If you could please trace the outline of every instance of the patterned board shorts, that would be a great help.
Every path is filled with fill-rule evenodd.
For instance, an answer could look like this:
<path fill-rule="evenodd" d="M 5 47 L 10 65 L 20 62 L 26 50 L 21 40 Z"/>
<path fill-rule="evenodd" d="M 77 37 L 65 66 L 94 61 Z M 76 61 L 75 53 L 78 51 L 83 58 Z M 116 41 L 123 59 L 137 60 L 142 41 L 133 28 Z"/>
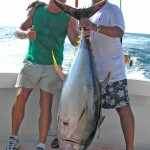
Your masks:
<path fill-rule="evenodd" d="M 57 89 L 61 89 L 62 88 L 62 84 L 59 78 L 56 74 L 56 72 L 53 65 L 41 65 L 33 63 L 32 63 L 29 61 L 25 60 L 23 63 L 23 66 L 19 74 L 18 75 L 15 87 L 32 88 L 39 87 L 39 88 L 52 94 L 54 94 L 54 93 Z"/>
<path fill-rule="evenodd" d="M 128 91 L 127 84 L 127 79 L 125 79 L 120 81 L 114 82 L 109 82 L 104 91 L 104 94 L 102 96 L 102 107 L 105 108 L 119 108 L 130 104 L 129 101 Z"/>

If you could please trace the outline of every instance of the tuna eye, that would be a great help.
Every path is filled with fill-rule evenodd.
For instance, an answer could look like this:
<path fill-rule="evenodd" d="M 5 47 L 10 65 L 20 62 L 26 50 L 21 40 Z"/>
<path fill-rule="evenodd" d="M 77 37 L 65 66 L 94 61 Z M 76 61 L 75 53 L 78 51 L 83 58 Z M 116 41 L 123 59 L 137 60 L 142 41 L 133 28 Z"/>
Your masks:
<path fill-rule="evenodd" d="M 68 126 L 68 122 L 63 122 L 64 127 L 65 126 Z"/>

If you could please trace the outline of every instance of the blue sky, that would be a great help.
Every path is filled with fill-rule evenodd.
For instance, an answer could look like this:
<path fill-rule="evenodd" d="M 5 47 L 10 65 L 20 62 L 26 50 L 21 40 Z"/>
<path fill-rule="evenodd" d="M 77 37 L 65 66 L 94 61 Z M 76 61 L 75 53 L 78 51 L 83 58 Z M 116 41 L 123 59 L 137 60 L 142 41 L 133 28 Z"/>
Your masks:
<path fill-rule="evenodd" d="M 150 19 L 148 19 L 150 14 L 150 0 L 122 0 L 122 10 L 124 15 L 126 26 L 126 32 L 141 33 L 145 33 L 150 34 Z M 0 11 L 0 25 L 18 25 L 23 21 L 26 16 L 27 11 L 25 10 L 29 3 L 30 3 L 35 0 L 3 0 L 2 2 L 1 0 Z M 79 7 L 88 6 L 90 6 L 91 0 L 79 0 Z M 70 5 L 74 6 L 75 0 L 67 0 L 67 3 Z M 118 5 L 120 0 L 107 0 L 110 2 L 114 3 Z M 42 1 L 47 3 L 50 1 L 48 0 L 42 0 Z"/>

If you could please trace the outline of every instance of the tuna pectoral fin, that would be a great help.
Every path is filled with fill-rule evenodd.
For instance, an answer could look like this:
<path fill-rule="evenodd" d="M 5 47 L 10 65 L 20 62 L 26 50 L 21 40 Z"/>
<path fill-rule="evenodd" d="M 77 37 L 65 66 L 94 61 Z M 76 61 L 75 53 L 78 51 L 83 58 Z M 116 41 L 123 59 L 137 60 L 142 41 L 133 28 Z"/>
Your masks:
<path fill-rule="evenodd" d="M 82 139 L 79 139 L 80 136 L 84 134 L 85 129 L 87 125 L 88 116 L 86 115 L 88 115 L 87 110 L 88 109 L 84 108 L 78 121 L 78 122 L 75 132 L 70 136 L 73 138 L 79 141 Z"/>
<path fill-rule="evenodd" d="M 110 76 L 112 69 L 111 67 L 110 69 L 106 76 L 104 80 L 101 84 L 101 88 L 102 94 L 104 93 L 104 89 L 105 89 L 109 81 Z"/>
<path fill-rule="evenodd" d="M 53 61 L 54 63 L 54 67 L 58 76 L 62 82 L 63 82 L 66 75 L 66 74 L 63 73 L 62 70 L 58 65 L 55 58 L 53 51 L 52 52 Z"/>

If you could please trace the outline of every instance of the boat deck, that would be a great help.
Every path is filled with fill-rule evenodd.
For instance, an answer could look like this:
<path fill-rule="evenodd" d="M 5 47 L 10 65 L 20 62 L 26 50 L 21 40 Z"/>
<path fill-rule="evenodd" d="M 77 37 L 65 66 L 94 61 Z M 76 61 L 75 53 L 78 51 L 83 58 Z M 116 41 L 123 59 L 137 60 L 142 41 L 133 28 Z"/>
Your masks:
<path fill-rule="evenodd" d="M 93 140 L 93 141 L 89 147 L 88 150 L 125 150 L 125 148 L 122 148 L 118 146 L 107 146 L 102 144 L 101 147 L 98 141 L 97 140 Z M 35 150 L 37 144 L 37 140 L 33 139 L 35 140 L 24 139 L 20 139 L 20 142 L 21 146 L 20 150 Z M 59 150 L 59 148 L 57 149 L 51 148 L 51 144 L 52 140 L 56 138 L 56 136 L 48 136 L 47 139 L 46 146 L 46 150 Z M 6 149 L 7 141 L 0 141 L 0 150 L 4 150 Z"/>
<path fill-rule="evenodd" d="M 110 147 L 103 147 L 92 145 L 91 145 L 88 150 L 126 150 L 124 148 L 120 148 Z M 35 150 L 36 144 L 32 143 L 22 143 L 21 148 L 20 150 Z M 0 143 L 0 150 L 5 150 L 6 148 L 6 144 L 8 143 Z M 50 144 L 46 144 L 46 150 L 57 150 L 59 149 L 55 149 L 51 148 Z"/>

